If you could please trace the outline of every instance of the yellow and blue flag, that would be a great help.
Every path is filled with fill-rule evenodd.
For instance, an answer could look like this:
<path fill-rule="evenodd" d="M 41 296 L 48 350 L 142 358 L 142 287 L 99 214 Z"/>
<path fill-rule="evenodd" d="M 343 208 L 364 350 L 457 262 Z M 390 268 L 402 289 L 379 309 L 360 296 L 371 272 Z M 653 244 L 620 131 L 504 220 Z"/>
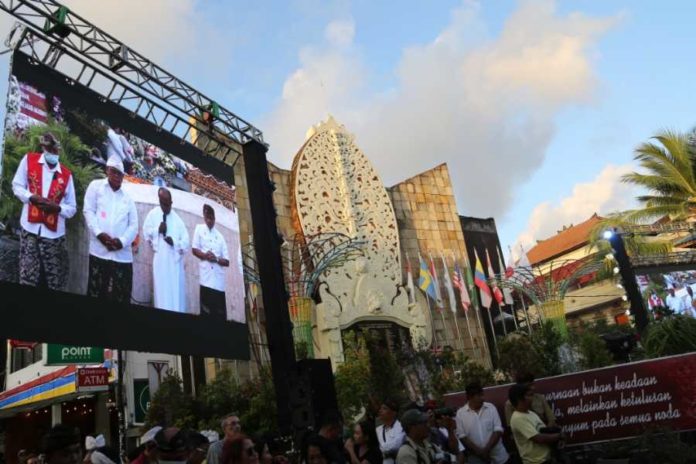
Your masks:
<path fill-rule="evenodd" d="M 418 258 L 419 258 L 420 271 L 418 283 L 419 288 L 428 296 L 435 301 L 437 301 L 437 293 L 433 277 L 429 269 L 428 265 L 419 254 Z"/>

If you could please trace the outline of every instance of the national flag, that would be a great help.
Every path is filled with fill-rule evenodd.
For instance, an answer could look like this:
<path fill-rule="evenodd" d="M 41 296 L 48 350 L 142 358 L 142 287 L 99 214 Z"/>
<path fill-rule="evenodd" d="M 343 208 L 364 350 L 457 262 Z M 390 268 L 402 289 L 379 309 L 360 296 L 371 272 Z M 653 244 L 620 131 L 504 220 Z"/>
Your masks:
<path fill-rule="evenodd" d="M 457 262 L 455 260 L 452 282 L 454 287 L 458 289 L 462 306 L 466 313 L 471 305 L 471 301 L 467 287 L 468 287 L 461 270 Z"/>
<path fill-rule="evenodd" d="M 430 271 L 435 289 L 436 299 L 437 308 L 441 310 L 444 309 L 443 299 L 441 294 L 439 281 L 434 263 L 431 255 L 430 258 Z"/>
<path fill-rule="evenodd" d="M 486 254 L 488 273 L 491 280 L 492 286 L 492 292 L 495 299 L 500 306 L 504 301 L 504 297 L 497 284 L 495 280 L 495 273 L 491 263 L 490 257 L 487 248 L 486 250 Z"/>
<path fill-rule="evenodd" d="M 473 269 L 470 263 L 466 254 L 464 256 L 465 265 L 464 269 L 465 275 L 464 274 L 467 289 L 471 298 L 471 302 L 474 307 L 478 307 L 478 301 L 476 289 L 473 276 Z"/>
<path fill-rule="evenodd" d="M 505 304 L 513 306 L 514 302 L 512 294 L 512 291 L 507 285 L 503 287 L 503 292 Z M 502 272 L 504 268 L 502 258 L 502 252 L 501 254 L 499 249 L 498 252 L 499 264 L 499 268 L 502 274 Z M 507 270 L 506 272 L 506 279 L 507 277 Z"/>
<path fill-rule="evenodd" d="M 421 290 L 428 296 L 433 300 L 437 300 L 437 295 L 434 283 L 427 264 L 419 254 L 419 261 L 420 271 L 418 285 Z"/>
<path fill-rule="evenodd" d="M 491 290 L 486 281 L 486 277 L 483 268 L 482 264 L 475 249 L 475 258 L 474 283 L 478 288 L 480 292 L 481 298 L 481 304 L 485 309 L 490 309 L 492 301 L 492 295 Z"/>
<path fill-rule="evenodd" d="M 406 263 L 407 279 L 407 283 L 406 288 L 407 286 L 409 304 L 415 304 L 415 291 L 414 284 L 410 260 L 407 256 Z"/>
<path fill-rule="evenodd" d="M 456 313 L 456 299 L 455 297 L 451 279 L 450 278 L 447 264 L 445 258 L 441 253 L 441 259 L 443 266 L 443 276 L 445 289 L 446 289 L 450 306 L 450 310 L 454 313 Z"/>

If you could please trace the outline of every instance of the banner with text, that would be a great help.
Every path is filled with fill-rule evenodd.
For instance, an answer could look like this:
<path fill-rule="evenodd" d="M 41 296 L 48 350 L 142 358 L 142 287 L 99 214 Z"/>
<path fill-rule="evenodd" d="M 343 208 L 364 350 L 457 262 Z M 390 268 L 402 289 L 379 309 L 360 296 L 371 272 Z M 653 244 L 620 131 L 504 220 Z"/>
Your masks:
<path fill-rule="evenodd" d="M 555 413 L 559 424 L 567 435 L 569 445 L 624 438 L 639 435 L 648 428 L 665 427 L 675 430 L 685 430 L 696 429 L 696 353 L 639 362 L 540 379 L 535 382 L 536 391 L 545 395 Z M 494 404 L 504 419 L 503 408 L 508 396 L 509 385 L 485 388 L 485 400 Z M 451 407 L 461 407 L 466 401 L 466 396 L 463 392 L 445 396 L 445 403 Z"/>

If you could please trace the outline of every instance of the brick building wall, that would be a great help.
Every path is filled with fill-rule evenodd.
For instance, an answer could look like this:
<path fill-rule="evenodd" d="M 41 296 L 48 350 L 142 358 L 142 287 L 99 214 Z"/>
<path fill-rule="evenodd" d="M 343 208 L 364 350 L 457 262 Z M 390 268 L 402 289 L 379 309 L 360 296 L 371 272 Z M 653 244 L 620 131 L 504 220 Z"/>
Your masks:
<path fill-rule="evenodd" d="M 472 347 L 465 316 L 458 306 L 455 316 L 449 305 L 447 293 L 444 287 L 442 256 L 446 259 L 449 274 L 451 279 L 454 257 L 463 269 L 466 249 L 449 172 L 446 164 L 442 164 L 393 186 L 388 189 L 395 211 L 401 242 L 402 259 L 404 264 L 409 260 L 417 282 L 419 265 L 418 254 L 427 260 L 432 255 L 440 283 L 444 306 L 444 311 L 437 310 L 433 304 L 431 310 L 437 343 L 459 349 L 463 349 L 468 356 L 486 365 L 489 363 L 482 330 L 472 312 L 468 318 L 474 340 L 474 346 Z M 458 295 L 455 288 L 455 296 L 459 305 Z"/>

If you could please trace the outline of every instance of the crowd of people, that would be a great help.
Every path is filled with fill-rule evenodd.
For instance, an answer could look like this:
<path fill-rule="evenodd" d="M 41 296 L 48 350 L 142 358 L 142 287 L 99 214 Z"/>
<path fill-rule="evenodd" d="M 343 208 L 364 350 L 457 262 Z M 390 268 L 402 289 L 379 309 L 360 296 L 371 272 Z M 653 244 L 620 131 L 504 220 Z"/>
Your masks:
<path fill-rule="evenodd" d="M 150 210 L 140 228 L 135 202 L 122 187 L 125 171 L 123 155 L 112 154 L 106 164 L 106 178 L 91 181 L 84 195 L 83 212 L 89 234 L 89 268 L 87 295 L 129 304 L 132 298 L 134 253 L 140 237 L 149 244 L 153 252 L 153 305 L 157 308 L 186 313 L 186 278 L 183 255 L 190 252 L 199 260 L 200 294 L 200 313 L 223 321 L 227 319 L 225 288 L 225 271 L 230 265 L 227 244 L 222 234 L 215 226 L 215 210 L 210 204 L 203 205 L 204 224 L 196 226 L 192 242 L 185 224 L 173 208 L 172 194 L 166 187 L 160 187 L 158 191 L 159 205 Z M 77 214 L 77 200 L 72 172 L 60 161 L 61 143 L 48 131 L 40 139 L 41 152 L 27 153 L 20 162 L 12 182 L 13 193 L 23 204 L 20 221 L 19 282 L 24 285 L 43 286 L 56 290 L 65 290 L 69 257 L 66 247 L 66 221 Z"/>
<path fill-rule="evenodd" d="M 301 440 L 301 450 L 289 450 L 278 437 L 246 435 L 238 414 L 230 414 L 222 418 L 220 425 L 223 434 L 212 431 L 199 432 L 171 427 L 153 427 L 140 438 L 140 445 L 130 456 L 120 459 L 117 452 L 105 445 L 103 437 L 87 437 L 83 451 L 79 430 L 62 425 L 54 427 L 44 438 L 41 456 L 24 451 L 19 464 L 285 464 L 291 462 L 310 464 L 502 464 L 506 463 L 549 464 L 557 462 L 559 448 L 565 438 L 556 424 L 554 414 L 543 396 L 534 391 L 534 376 L 522 375 L 509 390 L 509 399 L 505 407 L 506 422 L 513 440 L 504 443 L 504 427 L 496 406 L 484 400 L 484 389 L 476 382 L 466 386 L 466 403 L 456 411 L 439 407 L 435 401 L 429 401 L 423 405 L 412 403 L 400 414 L 398 404 L 386 399 L 378 410 L 377 421 L 366 419 L 355 424 L 344 440 L 344 421 L 337 412 L 328 412 L 322 416 L 314 432 L 307 432 Z M 516 448 L 512 454 L 506 447 Z"/>

